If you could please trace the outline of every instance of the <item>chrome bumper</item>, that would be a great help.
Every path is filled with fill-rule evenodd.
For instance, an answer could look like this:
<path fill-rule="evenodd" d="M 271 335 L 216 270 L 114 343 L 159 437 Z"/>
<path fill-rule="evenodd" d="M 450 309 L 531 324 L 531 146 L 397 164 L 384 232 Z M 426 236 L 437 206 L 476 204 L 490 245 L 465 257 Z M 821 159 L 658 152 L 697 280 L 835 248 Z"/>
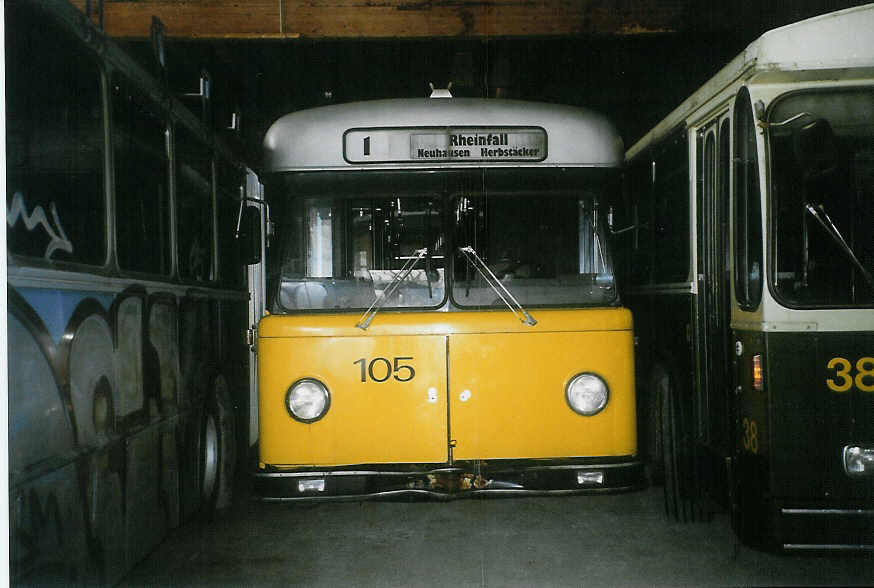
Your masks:
<path fill-rule="evenodd" d="M 418 464 L 353 466 L 340 468 L 272 468 L 268 466 L 255 473 L 256 497 L 266 501 L 332 500 L 356 500 L 403 497 L 417 497 L 446 500 L 471 496 L 494 495 L 553 495 L 628 491 L 643 487 L 643 463 L 632 458 L 590 459 L 570 460 L 502 460 L 459 462 L 452 464 Z"/>

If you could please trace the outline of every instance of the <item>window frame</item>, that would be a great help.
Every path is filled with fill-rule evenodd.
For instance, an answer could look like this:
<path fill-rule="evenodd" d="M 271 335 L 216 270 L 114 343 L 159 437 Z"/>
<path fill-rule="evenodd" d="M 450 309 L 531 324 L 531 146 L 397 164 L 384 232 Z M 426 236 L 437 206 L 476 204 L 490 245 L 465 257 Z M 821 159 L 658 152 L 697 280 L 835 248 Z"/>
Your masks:
<path fill-rule="evenodd" d="M 734 299 L 742 311 L 754 312 L 762 302 L 765 279 L 764 256 L 764 235 L 762 229 L 761 167 L 759 163 L 759 146 L 752 101 L 747 86 L 742 86 L 736 94 L 732 112 L 732 186 L 731 190 L 733 283 Z M 752 271 L 758 262 L 758 277 Z"/>
<path fill-rule="evenodd" d="M 689 134 L 685 125 L 666 136 L 650 153 L 649 160 L 652 166 L 651 187 L 651 201 L 652 213 L 650 220 L 652 259 L 651 267 L 652 283 L 656 285 L 686 283 L 695 275 L 692 266 L 694 257 L 693 252 L 692 226 L 691 167 Z M 681 176 L 683 189 L 673 194 L 660 193 L 661 179 L 664 175 Z M 659 260 L 666 255 L 682 254 L 682 264 L 676 263 L 676 274 L 665 275 L 664 266 Z M 683 209 L 674 214 L 661 215 L 661 204 L 681 204 Z M 679 167 L 664 169 L 666 166 L 665 155 L 678 156 L 675 163 L 679 163 Z M 678 231 L 676 221 L 670 227 L 659 224 L 666 218 L 681 219 L 681 230 Z M 666 245 L 682 243 L 682 251 L 670 250 Z M 679 272 L 681 267 L 686 269 L 684 273 Z M 661 227 L 661 237 L 657 228 Z"/>
<path fill-rule="evenodd" d="M 192 129 L 179 120 L 174 120 L 170 126 L 172 183 L 172 223 L 175 230 L 175 237 L 173 241 L 173 252 L 175 259 L 175 274 L 181 283 L 211 285 L 218 280 L 217 272 L 216 233 L 216 205 L 215 152 L 199 131 Z M 190 138 L 192 144 L 203 149 L 204 155 L 199 161 L 206 161 L 206 179 L 209 183 L 208 194 L 204 192 L 207 196 L 210 209 L 207 225 L 210 233 L 207 245 L 204 249 L 208 252 L 209 261 L 206 267 L 207 274 L 202 277 L 186 274 L 182 263 L 181 238 L 183 231 L 180 224 L 183 220 L 180 192 L 180 171 L 182 163 L 180 156 L 180 130 Z"/>
<path fill-rule="evenodd" d="M 157 118 L 162 126 L 165 184 L 167 191 L 164 201 L 166 207 L 167 237 L 166 250 L 168 265 L 166 272 L 154 272 L 146 270 L 123 267 L 120 261 L 119 252 L 121 248 L 118 229 L 118 207 L 117 203 L 119 198 L 118 185 L 119 167 L 115 155 L 114 137 L 116 133 L 117 123 L 111 94 L 107 99 L 107 110 L 111 121 L 110 148 L 112 155 L 112 181 L 113 249 L 117 270 L 123 275 L 154 277 L 164 280 L 171 279 L 176 273 L 177 266 L 174 253 L 175 225 L 172 162 L 169 137 L 171 122 L 169 114 L 163 106 L 153 99 L 147 91 L 131 77 L 127 76 L 123 70 L 114 69 L 109 72 L 108 81 L 110 90 L 116 82 L 115 76 L 119 76 L 128 89 L 133 94 L 143 103 L 150 108 L 151 114 Z"/>
<path fill-rule="evenodd" d="M 58 63 L 80 63 L 84 60 L 96 75 L 93 80 L 97 87 L 95 94 L 100 120 L 97 126 L 99 138 L 93 145 L 101 151 L 97 158 L 99 164 L 95 169 L 99 170 L 100 178 L 98 194 L 93 201 L 103 203 L 101 212 L 103 232 L 102 245 L 102 257 L 94 262 L 75 260 L 54 259 L 12 251 L 7 235 L 7 259 L 21 265 L 46 268 L 66 268 L 100 273 L 109 270 L 112 258 L 113 218 L 114 214 L 113 203 L 110 197 L 111 176 L 110 172 L 111 148 L 108 140 L 110 124 L 107 106 L 108 77 L 105 65 L 89 48 L 82 47 L 69 32 L 51 23 L 44 22 L 43 25 L 56 29 L 57 36 L 70 40 L 73 47 L 73 51 L 55 51 L 53 57 L 58 56 Z M 7 216 L 13 201 L 9 202 L 10 188 L 7 178 Z M 25 214 L 31 216 L 34 210 L 28 210 L 25 204 Z M 7 156 L 6 171 L 8 177 L 10 169 Z M 47 217 L 53 216 L 51 211 L 44 210 Z M 8 124 L 5 141 L 9 141 Z M 7 34 L 7 54 L 10 40 Z M 9 101 L 5 101 L 8 115 Z M 97 245 L 94 250 L 98 252 L 101 246 Z M 34 18 L 39 16 L 32 13 L 29 17 Z M 12 228 L 7 224 L 7 233 Z"/>
<path fill-rule="evenodd" d="M 778 208 L 777 203 L 778 193 L 774 188 L 776 180 L 773 171 L 772 143 L 771 132 L 765 132 L 764 145 L 768 172 L 767 183 L 767 194 L 768 216 L 767 223 L 768 239 L 767 243 L 769 250 L 766 281 L 771 296 L 777 303 L 786 308 L 796 310 L 866 309 L 874 307 L 874 302 L 867 304 L 825 304 L 803 303 L 789 300 L 777 286 L 779 254 L 778 248 L 779 228 Z M 874 86 L 860 84 L 844 86 L 831 86 L 793 89 L 780 94 L 770 101 L 766 114 L 766 119 L 770 122 L 775 108 L 785 100 L 798 95 L 846 93 L 865 91 L 874 92 Z"/>
<path fill-rule="evenodd" d="M 597 229 L 593 233 L 598 236 L 605 266 L 612 279 L 613 298 L 603 302 L 587 303 L 580 301 L 568 303 L 558 303 L 522 301 L 523 307 L 532 309 L 567 308 L 603 308 L 621 305 L 617 282 L 617 259 L 613 249 L 615 245 L 610 236 L 605 214 L 610 199 L 606 183 L 601 190 L 582 188 L 576 191 L 564 190 L 555 191 L 552 197 L 571 200 L 577 203 L 582 199 L 592 203 L 592 214 L 596 216 Z M 450 262 L 447 273 L 452 275 L 447 281 L 447 291 L 453 308 L 465 311 L 479 310 L 485 308 L 492 310 L 506 307 L 502 306 L 488 306 L 473 304 L 462 304 L 456 300 L 455 293 L 457 287 L 463 287 L 455 280 L 456 264 L 461 263 L 466 265 L 468 262 L 458 254 L 455 241 L 456 225 L 449 226 L 451 250 Z M 448 199 L 448 211 L 452 210 L 460 194 L 449 194 Z M 534 199 L 534 194 L 525 196 L 509 196 L 513 199 Z M 483 262 L 488 266 L 488 259 L 483 256 Z M 513 289 L 511 284 L 508 289 L 513 295 Z M 482 255 L 482 251 L 477 251 L 478 255 Z M 524 279 L 517 283 L 524 284 Z"/>

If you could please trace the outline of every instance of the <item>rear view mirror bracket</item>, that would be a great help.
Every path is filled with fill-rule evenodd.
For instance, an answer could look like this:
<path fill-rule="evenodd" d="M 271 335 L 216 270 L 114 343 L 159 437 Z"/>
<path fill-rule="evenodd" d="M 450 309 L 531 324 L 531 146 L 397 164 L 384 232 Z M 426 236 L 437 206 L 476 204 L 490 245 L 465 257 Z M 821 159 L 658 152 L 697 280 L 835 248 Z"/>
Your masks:
<path fill-rule="evenodd" d="M 262 255 L 262 236 L 261 207 L 265 208 L 267 219 L 267 224 L 269 227 L 269 207 L 265 201 L 241 195 L 240 204 L 234 237 L 240 245 L 242 259 L 246 265 L 253 265 L 261 262 Z"/>

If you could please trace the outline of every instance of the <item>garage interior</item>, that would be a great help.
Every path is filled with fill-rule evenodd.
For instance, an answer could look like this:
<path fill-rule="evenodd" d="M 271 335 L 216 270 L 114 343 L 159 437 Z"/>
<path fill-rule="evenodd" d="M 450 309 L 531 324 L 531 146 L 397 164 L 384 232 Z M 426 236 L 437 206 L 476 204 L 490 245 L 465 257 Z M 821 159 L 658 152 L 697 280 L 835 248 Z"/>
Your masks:
<path fill-rule="evenodd" d="M 582 106 L 601 112 L 617 125 L 627 148 L 762 32 L 794 21 L 865 2 L 822 0 L 719 3 L 691 0 L 633 2 L 629 0 L 330 0 L 76 0 L 72 3 L 167 85 L 233 146 L 257 173 L 264 132 L 282 114 L 312 107 L 370 99 L 428 97 L 432 87 L 451 89 L 453 96 L 527 100 Z M 662 514 L 661 488 L 653 487 L 629 494 L 495 500 L 334 502 L 270 505 L 253 500 L 247 471 L 238 475 L 233 507 L 179 527 L 121 583 L 126 586 L 186 585 L 431 586 L 702 585 L 868 585 L 874 578 L 874 560 L 870 553 L 851 557 L 766 554 L 740 545 L 724 512 L 709 523 L 689 525 L 668 522 Z"/>
<path fill-rule="evenodd" d="M 167 78 L 170 88 L 181 95 L 199 94 L 201 73 L 210 76 L 210 96 L 201 109 L 217 130 L 229 127 L 235 111 L 240 115 L 238 142 L 251 166 L 257 169 L 263 134 L 273 121 L 289 112 L 321 105 L 373 99 L 429 96 L 431 84 L 441 89 L 449 84 L 456 97 L 496 97 L 584 106 L 603 113 L 617 125 L 628 147 L 762 32 L 815 15 L 865 3 L 856 1 L 808 0 L 801 2 L 718 3 L 689 0 L 670 2 L 526 0 L 428 2 L 343 0 L 333 2 L 197 0 L 74 0 L 75 4 L 151 71 Z M 151 39 L 155 18 L 166 39 L 164 69 L 157 66 Z M 197 97 L 187 98 L 193 110 L 200 108 Z"/>

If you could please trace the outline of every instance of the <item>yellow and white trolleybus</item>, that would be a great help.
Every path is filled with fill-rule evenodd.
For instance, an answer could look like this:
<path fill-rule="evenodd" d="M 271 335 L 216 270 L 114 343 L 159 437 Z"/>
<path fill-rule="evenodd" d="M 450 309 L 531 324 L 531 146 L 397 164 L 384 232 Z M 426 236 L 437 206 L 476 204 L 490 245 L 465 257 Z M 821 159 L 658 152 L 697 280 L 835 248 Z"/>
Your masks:
<path fill-rule="evenodd" d="M 273 233 L 266 266 L 266 315 L 258 324 L 260 463 L 256 478 L 260 494 L 267 499 L 418 494 L 446 497 L 486 492 L 567 492 L 633 488 L 640 478 L 636 439 L 631 313 L 618 300 L 605 226 L 606 194 L 614 188 L 623 160 L 623 142 L 607 120 L 586 110 L 554 105 L 478 99 L 431 98 L 376 101 L 324 107 L 285 115 L 270 128 L 265 139 L 264 180 Z"/>

